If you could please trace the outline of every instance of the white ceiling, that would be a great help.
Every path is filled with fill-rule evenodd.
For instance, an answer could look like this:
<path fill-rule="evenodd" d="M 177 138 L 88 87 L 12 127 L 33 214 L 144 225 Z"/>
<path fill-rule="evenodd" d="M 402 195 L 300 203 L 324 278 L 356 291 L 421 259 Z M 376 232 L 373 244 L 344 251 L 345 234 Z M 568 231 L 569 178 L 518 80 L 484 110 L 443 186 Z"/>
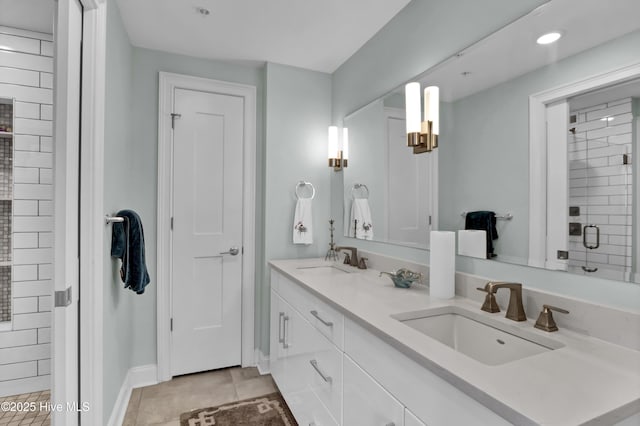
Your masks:
<path fill-rule="evenodd" d="M 640 0 L 552 0 L 529 14 L 463 51 L 459 57 L 453 57 L 421 77 L 422 82 L 427 85 L 438 85 L 441 89 L 441 98 L 446 101 L 452 101 L 494 86 L 534 70 L 631 32 L 640 29 Z M 560 30 L 565 35 L 556 43 L 544 46 L 535 44 L 537 37 L 552 30 Z M 466 77 L 463 72 L 471 72 Z"/>
<path fill-rule="evenodd" d="M 6 26 L 50 34 L 53 32 L 54 0 L 0 0 L 0 26 Z"/>
<path fill-rule="evenodd" d="M 266 61 L 331 73 L 353 54 L 407 4 L 411 0 L 304 0 L 117 0 L 126 29 L 133 45 L 146 48 L 199 57 L 232 61 Z M 210 15 L 204 17 L 196 12 L 198 7 L 210 9 Z"/>

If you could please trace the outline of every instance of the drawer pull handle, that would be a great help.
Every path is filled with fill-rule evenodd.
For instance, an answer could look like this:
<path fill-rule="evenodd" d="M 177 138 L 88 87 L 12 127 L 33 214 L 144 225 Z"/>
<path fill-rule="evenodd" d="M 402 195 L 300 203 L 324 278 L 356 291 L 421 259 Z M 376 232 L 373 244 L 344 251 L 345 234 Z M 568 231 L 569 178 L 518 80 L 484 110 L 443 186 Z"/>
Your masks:
<path fill-rule="evenodd" d="M 282 344 L 283 344 L 283 348 L 287 349 L 288 348 L 290 347 L 287 337 L 287 325 L 289 320 L 289 316 L 285 315 L 283 318 L 283 320 L 284 328 L 283 326 L 284 332 L 284 336 Z"/>
<path fill-rule="evenodd" d="M 278 328 L 279 326 L 278 335 L 278 339 L 279 343 L 283 343 L 284 342 L 283 331 L 283 324 L 284 312 L 280 312 L 279 315 L 279 323 Z"/>
<path fill-rule="evenodd" d="M 327 327 L 333 327 L 333 322 L 327 321 L 320 317 L 317 311 L 315 310 L 310 311 L 310 313 Z"/>
<path fill-rule="evenodd" d="M 312 366 L 325 382 L 332 384 L 332 379 L 330 376 L 326 376 L 320 369 L 316 360 L 311 360 L 310 363 Z"/>
<path fill-rule="evenodd" d="M 394 422 L 390 422 L 385 425 L 386 426 L 395 426 L 395 423 Z"/>

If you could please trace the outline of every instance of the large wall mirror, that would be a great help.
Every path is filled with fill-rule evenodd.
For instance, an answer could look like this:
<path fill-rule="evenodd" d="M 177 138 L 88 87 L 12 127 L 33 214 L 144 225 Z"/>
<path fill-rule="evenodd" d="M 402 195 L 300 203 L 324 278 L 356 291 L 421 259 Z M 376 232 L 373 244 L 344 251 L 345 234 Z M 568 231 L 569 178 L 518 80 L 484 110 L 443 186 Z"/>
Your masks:
<path fill-rule="evenodd" d="M 638 217 L 640 118 L 640 3 L 636 0 L 553 0 L 411 80 L 440 87 L 440 124 L 439 147 L 430 153 L 414 154 L 406 145 L 404 110 L 404 85 L 343 118 L 350 135 L 350 164 L 344 171 L 344 236 L 429 249 L 429 230 L 465 230 L 466 213 L 477 211 L 495 211 L 497 236 L 492 242 L 496 261 L 535 266 L 624 281 L 640 282 L 640 233 Z M 563 36 L 555 44 L 537 45 L 538 36 L 556 30 Z M 368 230 L 352 226 L 354 217 L 369 220 Z"/>

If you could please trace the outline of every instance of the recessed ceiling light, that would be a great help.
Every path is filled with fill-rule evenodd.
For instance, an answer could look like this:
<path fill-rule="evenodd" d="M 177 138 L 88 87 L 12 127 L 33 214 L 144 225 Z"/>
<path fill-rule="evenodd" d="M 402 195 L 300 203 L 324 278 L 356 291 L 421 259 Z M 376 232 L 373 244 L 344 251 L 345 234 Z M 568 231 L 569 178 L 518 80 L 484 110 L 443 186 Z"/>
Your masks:
<path fill-rule="evenodd" d="M 204 16 L 208 16 L 210 13 L 211 12 L 207 9 L 202 7 L 196 7 L 196 12 Z"/>
<path fill-rule="evenodd" d="M 544 45 L 553 43 L 560 39 L 562 36 L 561 32 L 555 31 L 554 32 L 550 32 L 543 35 L 538 38 L 536 42 L 539 44 Z"/>
<path fill-rule="evenodd" d="M 608 116 L 606 117 L 604 117 L 599 120 L 604 121 L 605 121 L 609 122 L 614 120 L 615 118 L 616 117 Z"/>

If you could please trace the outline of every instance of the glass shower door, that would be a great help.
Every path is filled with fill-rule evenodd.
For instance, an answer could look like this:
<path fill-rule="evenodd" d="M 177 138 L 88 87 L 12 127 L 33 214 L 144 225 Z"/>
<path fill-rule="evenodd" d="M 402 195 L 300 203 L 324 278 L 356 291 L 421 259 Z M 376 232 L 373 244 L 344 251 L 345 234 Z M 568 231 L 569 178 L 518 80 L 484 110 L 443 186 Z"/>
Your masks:
<path fill-rule="evenodd" d="M 577 121 L 570 130 L 569 148 L 570 168 L 570 207 L 569 216 L 570 245 L 569 268 L 572 272 L 618 280 L 629 280 L 632 266 L 632 183 L 631 158 L 631 140 L 630 123 L 621 123 L 626 117 L 609 115 L 607 111 L 624 109 L 625 103 L 631 106 L 631 99 L 618 101 L 615 105 L 605 105 L 593 107 L 591 111 L 579 112 L 571 117 Z"/>

